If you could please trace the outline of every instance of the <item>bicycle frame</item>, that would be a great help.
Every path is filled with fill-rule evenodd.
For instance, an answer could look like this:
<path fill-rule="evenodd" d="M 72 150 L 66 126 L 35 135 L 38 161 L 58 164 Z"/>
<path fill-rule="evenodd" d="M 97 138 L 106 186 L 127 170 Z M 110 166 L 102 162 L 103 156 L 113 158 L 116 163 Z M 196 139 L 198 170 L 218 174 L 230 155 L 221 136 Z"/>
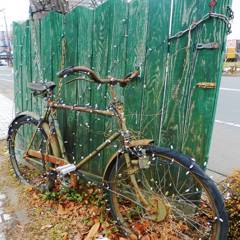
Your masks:
<path fill-rule="evenodd" d="M 129 148 L 134 144 L 130 142 L 130 134 L 127 128 L 125 119 L 124 112 L 123 104 L 117 100 L 116 93 L 113 86 L 109 85 L 111 95 L 113 100 L 111 104 L 113 110 L 107 110 L 93 109 L 88 107 L 76 106 L 61 104 L 56 102 L 49 96 L 48 101 L 47 109 L 42 119 L 39 123 L 39 127 L 43 128 L 48 136 L 49 143 L 53 151 L 53 155 L 49 155 L 41 154 L 40 152 L 31 150 L 30 148 L 34 138 L 37 131 L 34 133 L 25 154 L 26 158 L 33 157 L 40 158 L 44 158 L 43 160 L 53 163 L 57 165 L 63 165 L 68 163 L 66 152 L 60 131 L 59 126 L 57 119 L 55 115 L 56 110 L 60 109 L 81 112 L 85 112 L 93 114 L 98 114 L 103 115 L 109 117 L 116 117 L 118 121 L 120 131 L 114 133 L 93 151 L 91 152 L 83 159 L 76 165 L 78 171 L 84 164 L 93 159 L 96 155 L 107 147 L 112 144 L 112 142 L 121 137 L 122 137 L 122 144 L 124 148 Z M 148 141 L 144 139 L 133 142 L 135 144 L 141 143 L 143 145 L 150 142 L 151 140 Z M 51 132 L 50 125 L 54 127 L 54 128 Z M 50 121 L 48 120 L 53 119 Z"/>
<path fill-rule="evenodd" d="M 88 107 L 74 106 L 62 104 L 55 102 L 52 98 L 52 92 L 48 98 L 47 109 L 42 120 L 39 123 L 38 127 L 33 135 L 26 152 L 25 153 L 24 158 L 30 160 L 32 157 L 41 159 L 59 166 L 64 165 L 69 163 L 66 155 L 64 154 L 66 153 L 64 145 L 55 113 L 57 109 L 62 109 L 75 111 L 86 112 L 93 114 L 98 114 L 110 117 L 116 117 L 118 121 L 119 127 L 119 131 L 113 134 L 93 151 L 90 153 L 76 165 L 76 170 L 80 170 L 83 165 L 91 160 L 100 152 L 112 143 L 112 142 L 121 137 L 123 149 L 121 149 L 123 153 L 128 169 L 131 173 L 130 178 L 136 193 L 139 199 L 143 204 L 143 205 L 148 206 L 148 203 L 143 195 L 140 190 L 135 177 L 134 172 L 134 167 L 129 156 L 128 149 L 134 145 L 139 146 L 139 142 L 142 145 L 146 145 L 153 141 L 151 140 L 140 140 L 133 142 L 129 141 L 131 140 L 130 133 L 127 128 L 126 124 L 126 120 L 124 114 L 124 110 L 123 103 L 118 101 L 116 93 L 113 86 L 109 85 L 111 95 L 112 99 L 111 105 L 112 111 L 93 109 Z M 50 144 L 52 149 L 53 155 L 43 154 L 39 151 L 31 150 L 31 145 L 39 127 L 43 128 L 48 137 L 49 144 Z M 93 175 L 94 177 L 101 178 L 101 180 L 104 180 L 104 176 L 108 168 L 114 160 L 114 158 L 112 158 L 104 172 L 104 174 L 102 178 L 89 172 L 89 175 Z M 53 126 L 52 132 L 50 129 L 50 125 Z M 48 121 L 52 119 L 52 123 Z M 116 154 L 113 156 L 117 156 Z"/>

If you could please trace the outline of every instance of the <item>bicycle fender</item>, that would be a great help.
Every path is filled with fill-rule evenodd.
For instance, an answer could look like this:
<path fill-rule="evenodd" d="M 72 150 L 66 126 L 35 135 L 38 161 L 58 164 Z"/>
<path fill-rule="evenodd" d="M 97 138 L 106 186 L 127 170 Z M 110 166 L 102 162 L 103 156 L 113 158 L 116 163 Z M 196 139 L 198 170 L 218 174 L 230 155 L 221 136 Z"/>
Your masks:
<path fill-rule="evenodd" d="M 59 143 L 55 135 L 52 135 L 51 134 L 50 131 L 48 123 L 44 122 L 42 123 L 42 127 L 47 136 L 51 136 L 51 140 L 50 142 L 52 150 L 54 155 L 60 157 L 61 155 L 60 146 L 59 148 Z M 17 113 L 15 118 L 14 118 L 9 126 L 9 130 L 10 130 L 13 123 L 18 119 L 23 116 L 27 116 L 26 115 L 35 119 L 38 121 L 42 120 L 41 119 L 39 115 L 33 112 L 25 111 L 23 112 L 21 112 Z M 8 135 L 9 137 L 9 133 L 8 131 Z"/>
<path fill-rule="evenodd" d="M 118 156 L 119 156 L 122 154 L 118 151 L 116 152 L 111 156 L 105 169 L 104 172 L 102 179 L 103 181 L 107 179 L 111 169 L 114 165 L 117 160 Z M 155 141 L 151 139 L 141 139 L 139 140 L 135 140 L 130 142 L 130 147 L 142 146 L 146 146 L 153 143 Z"/>
<path fill-rule="evenodd" d="M 39 115 L 35 114 L 37 113 L 26 111 L 22 112 L 18 112 L 15 117 L 11 122 L 8 128 L 8 130 L 9 130 L 14 122 L 21 117 L 25 115 L 27 115 L 37 120 L 41 120 L 40 119 Z M 9 133 L 8 134 L 9 136 Z"/>

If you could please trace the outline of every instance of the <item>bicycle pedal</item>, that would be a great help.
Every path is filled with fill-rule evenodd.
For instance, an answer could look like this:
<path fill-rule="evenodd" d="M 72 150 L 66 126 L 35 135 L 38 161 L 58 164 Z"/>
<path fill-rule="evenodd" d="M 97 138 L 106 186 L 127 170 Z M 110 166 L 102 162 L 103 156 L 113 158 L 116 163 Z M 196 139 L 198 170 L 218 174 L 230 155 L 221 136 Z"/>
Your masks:
<path fill-rule="evenodd" d="M 65 175 L 75 171 L 76 170 L 76 166 L 73 164 L 68 164 L 66 165 L 57 167 L 56 170 L 56 171 L 62 175 Z"/>

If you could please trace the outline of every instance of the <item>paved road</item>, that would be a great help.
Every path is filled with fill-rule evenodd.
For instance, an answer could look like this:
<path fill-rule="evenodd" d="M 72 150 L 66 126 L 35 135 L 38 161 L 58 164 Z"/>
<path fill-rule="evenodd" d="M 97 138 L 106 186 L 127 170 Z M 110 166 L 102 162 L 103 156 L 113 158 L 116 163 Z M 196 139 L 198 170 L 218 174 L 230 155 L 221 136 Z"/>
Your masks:
<path fill-rule="evenodd" d="M 240 76 L 236 77 L 230 77 L 224 76 L 222 79 L 221 88 L 219 98 L 215 124 L 214 129 L 209 161 L 208 167 L 213 170 L 226 175 L 230 174 L 234 169 L 240 169 L 240 101 Z M 0 67 L 0 96 L 2 96 L 2 102 L 4 96 L 10 99 L 13 99 L 13 89 L 12 72 L 10 68 L 6 67 Z M 219 175 L 215 175 L 211 172 L 209 173 L 213 175 L 219 179 Z M 0 99 L 0 106 L 2 105 Z"/>
<path fill-rule="evenodd" d="M 222 79 L 220 92 L 217 109 L 216 118 L 213 134 L 213 136 L 209 158 L 209 162 L 208 166 L 209 168 L 221 173 L 224 175 L 229 175 L 235 169 L 240 169 L 240 76 L 230 77 L 224 76 Z"/>

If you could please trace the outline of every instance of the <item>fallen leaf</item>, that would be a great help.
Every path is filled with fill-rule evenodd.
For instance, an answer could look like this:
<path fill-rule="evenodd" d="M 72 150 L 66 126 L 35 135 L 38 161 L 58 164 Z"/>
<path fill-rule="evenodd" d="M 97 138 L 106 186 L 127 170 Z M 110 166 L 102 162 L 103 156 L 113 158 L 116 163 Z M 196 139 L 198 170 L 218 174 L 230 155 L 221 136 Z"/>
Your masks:
<path fill-rule="evenodd" d="M 177 237 L 173 236 L 172 236 L 168 238 L 170 239 L 168 240 L 182 240 Z"/>
<path fill-rule="evenodd" d="M 134 234 L 132 234 L 128 237 L 132 240 L 137 240 L 138 239 L 136 235 Z"/>
<path fill-rule="evenodd" d="M 136 223 L 133 225 L 133 229 L 139 234 L 143 235 L 145 231 L 145 227 L 144 224 L 140 223 Z"/>
<path fill-rule="evenodd" d="M 67 208 L 70 210 L 73 210 L 75 206 L 75 203 L 74 202 L 70 202 L 67 204 Z"/>
<path fill-rule="evenodd" d="M 143 236 L 141 239 L 144 240 L 151 240 L 151 237 L 148 235 Z"/>
<path fill-rule="evenodd" d="M 63 240 L 69 240 L 68 234 L 67 234 L 63 236 Z"/>
<path fill-rule="evenodd" d="M 61 215 L 64 214 L 65 214 L 65 210 L 63 206 L 60 204 L 58 206 L 57 214 Z"/>
<path fill-rule="evenodd" d="M 98 222 L 94 224 L 91 228 L 88 234 L 84 240 L 94 240 L 96 235 L 97 235 L 98 231 L 100 227 L 100 223 Z"/>
<path fill-rule="evenodd" d="M 155 233 L 151 233 L 150 237 L 151 239 L 152 240 L 156 240 L 160 239 L 161 235 L 160 233 L 159 236 Z"/>
<path fill-rule="evenodd" d="M 78 232 L 74 237 L 73 240 L 81 240 L 82 239 L 82 235 Z"/>
<path fill-rule="evenodd" d="M 41 230 L 43 230 L 51 228 L 53 225 L 49 224 L 47 225 L 45 225 L 41 227 Z"/>
<path fill-rule="evenodd" d="M 28 186 L 27 188 L 26 186 L 26 191 L 28 192 L 32 192 L 34 190 L 32 186 Z"/>

